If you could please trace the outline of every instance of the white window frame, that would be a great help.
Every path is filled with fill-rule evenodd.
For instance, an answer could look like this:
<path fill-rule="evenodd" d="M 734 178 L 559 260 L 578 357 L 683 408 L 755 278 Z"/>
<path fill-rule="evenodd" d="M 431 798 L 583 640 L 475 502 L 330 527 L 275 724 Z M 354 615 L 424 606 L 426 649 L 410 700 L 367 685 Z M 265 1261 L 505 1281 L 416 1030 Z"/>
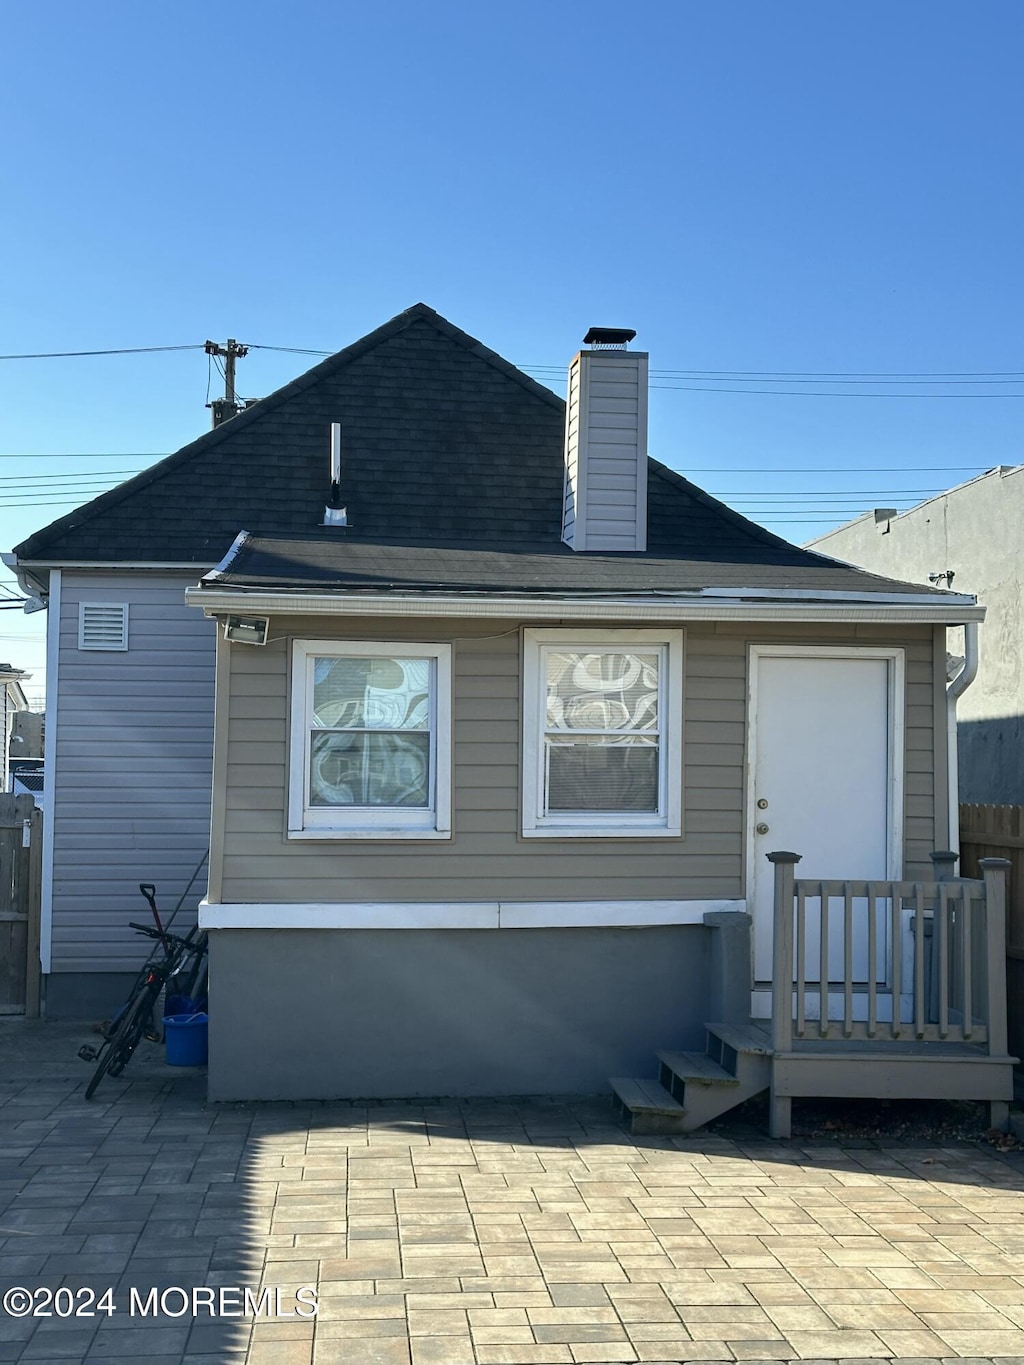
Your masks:
<path fill-rule="evenodd" d="M 678 630 L 525 629 L 523 635 L 523 745 L 522 834 L 524 838 L 631 838 L 680 837 L 682 833 L 684 632 Z M 544 813 L 544 768 L 547 694 L 545 652 L 552 649 L 602 652 L 622 649 L 659 650 L 663 661 L 659 673 L 659 810 L 656 814 L 636 813 Z"/>
<path fill-rule="evenodd" d="M 296 839 L 434 839 L 451 837 L 451 768 L 452 718 L 451 645 L 397 641 L 294 640 L 292 650 L 288 789 L 288 837 Z M 431 798 L 429 808 L 372 807 L 311 807 L 308 801 L 313 680 L 313 659 L 329 657 L 386 657 L 425 658 L 433 662 L 430 714 L 430 752 Z"/>

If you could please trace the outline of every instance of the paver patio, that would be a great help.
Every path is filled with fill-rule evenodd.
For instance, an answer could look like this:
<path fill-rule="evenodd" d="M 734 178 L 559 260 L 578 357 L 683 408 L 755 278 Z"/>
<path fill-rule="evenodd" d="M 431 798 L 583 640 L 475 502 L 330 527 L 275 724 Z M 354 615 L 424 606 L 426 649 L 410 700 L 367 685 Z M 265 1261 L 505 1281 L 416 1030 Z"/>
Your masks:
<path fill-rule="evenodd" d="M 614 1125 L 607 1101 L 570 1099 L 206 1106 L 202 1076 L 164 1069 L 154 1051 L 86 1103 L 81 1093 L 89 1071 L 73 1054 L 87 1034 L 65 1026 L 4 1023 L 0 1033 L 0 1288 L 114 1290 L 112 1315 L 28 1318 L 0 1314 L 0 1361 L 147 1361 L 151 1365 L 245 1361 L 252 1365 L 532 1365 L 630 1361 L 1017 1358 L 1024 1362 L 1024 1163 L 976 1147 L 752 1141 L 707 1137 L 630 1140 Z M 317 1319 L 209 1316 L 131 1316 L 129 1290 L 280 1288 L 283 1313 L 294 1312 L 296 1288 L 314 1285 L 320 1293 Z"/>

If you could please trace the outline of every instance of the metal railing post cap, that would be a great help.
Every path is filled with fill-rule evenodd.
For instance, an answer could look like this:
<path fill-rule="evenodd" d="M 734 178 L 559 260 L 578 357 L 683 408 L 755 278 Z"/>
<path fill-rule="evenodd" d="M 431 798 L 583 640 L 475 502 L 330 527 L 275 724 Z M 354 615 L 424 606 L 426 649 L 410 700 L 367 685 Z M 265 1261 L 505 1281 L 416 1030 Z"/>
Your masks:
<path fill-rule="evenodd" d="M 803 856 L 794 852 L 784 851 L 777 851 L 766 854 L 767 860 L 774 864 L 779 863 L 790 863 L 794 864 L 800 862 Z"/>

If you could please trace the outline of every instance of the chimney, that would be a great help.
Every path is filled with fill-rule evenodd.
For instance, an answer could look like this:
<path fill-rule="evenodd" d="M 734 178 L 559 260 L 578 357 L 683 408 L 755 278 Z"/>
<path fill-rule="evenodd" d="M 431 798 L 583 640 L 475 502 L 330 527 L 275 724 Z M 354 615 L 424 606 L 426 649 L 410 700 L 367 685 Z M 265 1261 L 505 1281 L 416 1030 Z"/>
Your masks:
<path fill-rule="evenodd" d="M 565 485 L 561 539 L 575 551 L 634 552 L 647 550 L 647 417 L 648 353 L 629 353 L 626 348 L 637 333 L 631 329 L 590 328 L 584 339 L 584 345 L 570 365 L 565 438 Z"/>

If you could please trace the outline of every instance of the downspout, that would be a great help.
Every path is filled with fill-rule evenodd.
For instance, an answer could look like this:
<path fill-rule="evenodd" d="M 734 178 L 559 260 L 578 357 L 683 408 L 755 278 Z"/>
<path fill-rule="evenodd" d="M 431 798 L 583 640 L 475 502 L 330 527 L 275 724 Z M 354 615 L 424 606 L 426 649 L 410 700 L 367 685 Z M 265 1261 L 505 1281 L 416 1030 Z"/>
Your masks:
<path fill-rule="evenodd" d="M 978 622 L 971 622 L 964 625 L 965 656 L 961 668 L 948 684 L 946 691 L 946 723 L 948 791 L 948 847 L 955 852 L 960 853 L 959 824 L 958 744 L 957 739 L 957 701 L 977 677 L 979 659 L 978 640 Z"/>

